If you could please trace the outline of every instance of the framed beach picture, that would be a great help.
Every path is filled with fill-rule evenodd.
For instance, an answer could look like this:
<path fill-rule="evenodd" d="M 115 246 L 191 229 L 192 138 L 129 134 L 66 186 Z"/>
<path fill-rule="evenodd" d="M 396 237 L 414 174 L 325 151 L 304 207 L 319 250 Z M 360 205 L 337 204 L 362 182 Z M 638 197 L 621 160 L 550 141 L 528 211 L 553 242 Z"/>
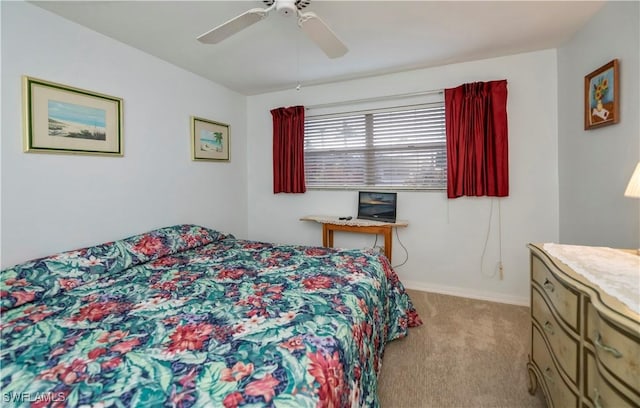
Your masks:
<path fill-rule="evenodd" d="M 584 80 L 585 98 L 584 126 L 585 130 L 596 128 L 602 126 L 614 124 L 619 122 L 619 86 L 618 60 L 615 59 L 587 75 Z"/>
<path fill-rule="evenodd" d="M 202 160 L 207 161 L 230 161 L 230 142 L 229 125 L 193 116 L 191 118 L 192 159 L 198 161 Z"/>
<path fill-rule="evenodd" d="M 24 75 L 23 80 L 24 152 L 85 154 L 123 156 L 123 130 L 122 123 L 123 101 L 119 98 L 30 77 Z"/>

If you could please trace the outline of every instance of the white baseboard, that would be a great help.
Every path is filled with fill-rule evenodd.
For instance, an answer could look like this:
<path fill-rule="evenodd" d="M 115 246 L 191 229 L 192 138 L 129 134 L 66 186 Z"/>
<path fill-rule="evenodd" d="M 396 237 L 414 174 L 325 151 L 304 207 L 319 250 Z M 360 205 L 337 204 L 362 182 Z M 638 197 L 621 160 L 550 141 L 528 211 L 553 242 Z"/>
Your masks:
<path fill-rule="evenodd" d="M 483 292 L 465 288 L 454 287 L 438 285 L 423 282 L 402 280 L 403 285 L 408 289 L 423 291 L 468 298 L 495 302 L 523 306 L 530 306 L 530 299 L 520 297 L 488 292 Z"/>

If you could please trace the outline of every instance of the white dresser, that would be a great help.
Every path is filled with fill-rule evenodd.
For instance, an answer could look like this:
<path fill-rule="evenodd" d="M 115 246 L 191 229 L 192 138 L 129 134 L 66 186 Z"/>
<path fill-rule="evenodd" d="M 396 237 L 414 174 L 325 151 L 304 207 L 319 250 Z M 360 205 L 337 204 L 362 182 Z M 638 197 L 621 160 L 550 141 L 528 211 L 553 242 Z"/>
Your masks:
<path fill-rule="evenodd" d="M 531 258 L 531 313 L 532 317 L 531 350 L 527 366 L 529 371 L 529 392 L 534 394 L 538 386 L 542 388 L 548 406 L 559 408 L 597 408 L 640 407 L 640 314 L 629 306 L 629 301 L 623 302 L 610 291 L 604 291 L 600 287 L 621 287 L 632 300 L 637 292 L 640 297 L 640 272 L 631 281 L 638 286 L 629 291 L 629 274 L 625 284 L 616 282 L 615 272 L 606 285 L 593 283 L 601 277 L 593 274 L 598 279 L 589 279 L 569 266 L 549 253 L 542 244 L 530 244 Z M 623 254 L 629 267 L 630 251 Z"/>

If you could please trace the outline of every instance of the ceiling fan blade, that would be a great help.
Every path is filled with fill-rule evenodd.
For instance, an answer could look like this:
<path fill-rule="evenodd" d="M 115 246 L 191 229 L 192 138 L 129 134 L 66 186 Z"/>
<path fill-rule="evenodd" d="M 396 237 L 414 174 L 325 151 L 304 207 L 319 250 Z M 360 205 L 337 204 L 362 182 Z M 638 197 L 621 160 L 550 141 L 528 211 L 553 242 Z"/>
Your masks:
<path fill-rule="evenodd" d="M 348 50 L 346 46 L 342 43 L 331 29 L 313 12 L 301 13 L 298 22 L 299 26 L 312 41 L 322 49 L 329 58 L 337 58 L 343 56 Z"/>
<path fill-rule="evenodd" d="M 262 20 L 268 13 L 269 9 L 256 8 L 247 11 L 244 13 L 228 21 L 197 37 L 197 40 L 203 43 L 210 44 L 216 44 L 238 32 Z"/>

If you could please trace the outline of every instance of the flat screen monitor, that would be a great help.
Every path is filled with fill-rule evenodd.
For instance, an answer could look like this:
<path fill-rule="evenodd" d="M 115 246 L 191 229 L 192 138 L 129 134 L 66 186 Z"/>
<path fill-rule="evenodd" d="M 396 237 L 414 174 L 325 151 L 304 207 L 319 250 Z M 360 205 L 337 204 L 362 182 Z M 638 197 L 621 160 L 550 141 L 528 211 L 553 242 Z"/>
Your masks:
<path fill-rule="evenodd" d="M 397 193 L 393 192 L 375 192 L 359 191 L 358 210 L 357 219 L 363 219 L 395 223 L 396 219 L 396 215 Z"/>

